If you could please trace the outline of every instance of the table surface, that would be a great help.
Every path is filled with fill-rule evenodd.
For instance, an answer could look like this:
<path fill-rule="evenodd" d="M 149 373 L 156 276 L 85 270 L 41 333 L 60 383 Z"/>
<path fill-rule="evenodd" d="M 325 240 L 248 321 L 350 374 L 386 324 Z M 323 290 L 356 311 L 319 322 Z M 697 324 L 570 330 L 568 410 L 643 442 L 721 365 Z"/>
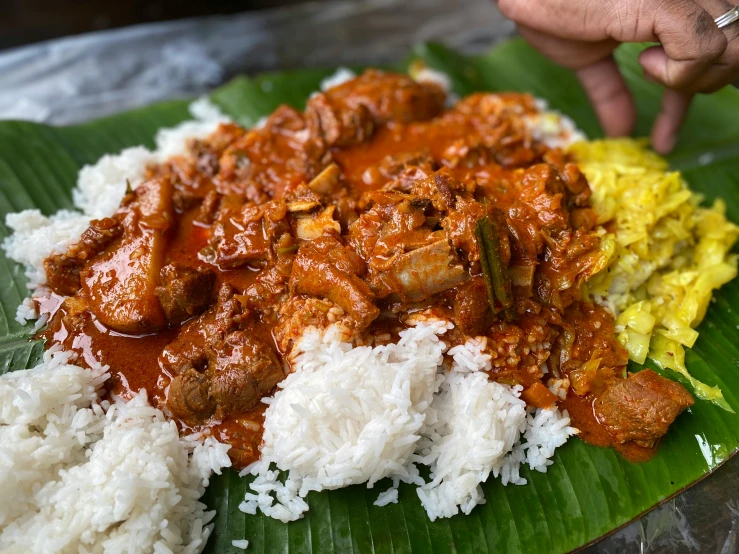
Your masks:
<path fill-rule="evenodd" d="M 23 119 L 61 125 L 75 123 L 170 98 L 195 96 L 209 91 L 237 74 L 301 67 L 333 67 L 344 64 L 378 64 L 399 60 L 418 42 L 436 40 L 466 52 L 478 52 L 513 33 L 513 25 L 500 16 L 490 0 L 357 0 L 307 3 L 280 9 L 144 25 L 65 38 L 0 52 L 0 119 Z M 590 553 L 666 553 L 709 552 L 725 554 L 736 553 L 739 528 L 739 457 L 734 457 L 711 475 L 628 526 L 585 550 Z"/>

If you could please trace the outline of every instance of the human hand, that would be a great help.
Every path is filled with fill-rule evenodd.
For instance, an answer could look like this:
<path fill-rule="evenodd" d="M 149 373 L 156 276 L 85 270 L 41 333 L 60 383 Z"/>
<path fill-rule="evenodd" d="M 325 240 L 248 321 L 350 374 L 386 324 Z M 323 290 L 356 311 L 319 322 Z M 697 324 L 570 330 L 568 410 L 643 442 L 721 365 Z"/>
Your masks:
<path fill-rule="evenodd" d="M 666 86 L 661 111 L 654 124 L 651 137 L 653 147 L 659 152 L 667 153 L 673 149 L 679 130 L 694 94 L 712 92 L 739 78 L 739 21 L 720 30 L 713 20 L 734 7 L 728 0 L 499 0 L 498 5 L 502 13 L 515 22 L 521 35 L 534 47 L 555 62 L 574 70 L 593 104 L 604 131 L 611 136 L 627 135 L 632 131 L 635 121 L 635 109 L 631 95 L 612 55 L 616 47 L 622 42 L 660 42 L 659 46 L 647 48 L 638 58 L 647 78 Z"/>

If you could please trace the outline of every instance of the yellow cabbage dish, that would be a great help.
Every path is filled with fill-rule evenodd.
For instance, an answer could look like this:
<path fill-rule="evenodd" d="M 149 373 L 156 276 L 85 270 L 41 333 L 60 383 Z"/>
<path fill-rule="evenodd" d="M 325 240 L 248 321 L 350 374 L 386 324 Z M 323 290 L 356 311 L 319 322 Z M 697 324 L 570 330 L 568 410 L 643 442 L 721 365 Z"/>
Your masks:
<path fill-rule="evenodd" d="M 665 160 L 647 149 L 646 142 L 629 139 L 610 139 L 574 144 L 569 151 L 588 179 L 593 191 L 592 204 L 598 216 L 598 221 L 609 233 L 604 240 L 603 250 L 609 257 L 607 267 L 589 281 L 588 290 L 597 301 L 609 307 L 616 316 L 618 338 L 628 351 L 631 359 L 641 365 L 648 356 L 660 366 L 678 372 L 691 384 L 697 397 L 711 401 L 730 410 L 719 388 L 706 385 L 689 375 L 684 362 L 684 347 L 692 347 L 699 333 L 694 329 L 704 317 L 713 291 L 737 276 L 737 255 L 730 252 L 739 235 L 739 228 L 725 218 L 725 203 L 718 198 L 711 207 L 701 207 L 701 196 L 691 191 L 678 171 L 669 171 Z"/>

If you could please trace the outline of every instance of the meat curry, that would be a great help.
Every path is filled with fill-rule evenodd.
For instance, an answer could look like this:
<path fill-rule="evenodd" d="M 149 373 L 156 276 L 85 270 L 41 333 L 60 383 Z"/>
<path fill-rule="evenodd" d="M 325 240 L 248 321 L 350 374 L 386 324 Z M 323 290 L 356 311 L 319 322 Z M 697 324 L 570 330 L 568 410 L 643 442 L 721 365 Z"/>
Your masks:
<path fill-rule="evenodd" d="M 631 375 L 626 370 L 628 355 L 615 336 L 613 315 L 581 294 L 584 282 L 606 265 L 587 180 L 565 154 L 533 138 L 526 119 L 537 111 L 533 98 L 524 94 L 474 94 L 445 109 L 445 93 L 435 84 L 417 82 L 406 76 L 369 70 L 357 78 L 311 97 L 304 112 L 282 105 L 257 129 L 224 123 L 206 139 L 191 142 L 188 153 L 149 168 L 145 181 L 127 192 L 115 215 L 92 222 L 75 246 L 44 261 L 50 291 L 38 307 L 52 317 L 44 334 L 47 346 L 58 344 L 79 353 L 83 363 L 110 365 L 112 393 L 124 395 L 144 388 L 152 401 L 187 430 L 206 431 L 232 446 L 230 453 L 237 467 L 258 459 L 265 405 L 261 402 L 288 373 L 291 347 L 307 327 L 337 325 L 355 345 L 393 342 L 410 314 L 426 313 L 455 323 L 445 340 L 456 345 L 474 336 L 487 336 L 492 358 L 491 380 L 523 387 L 522 398 L 532 407 L 566 407 L 585 441 L 615 446 L 632 460 L 646 457 L 678 414 L 694 402 L 682 386 L 647 369 Z"/>

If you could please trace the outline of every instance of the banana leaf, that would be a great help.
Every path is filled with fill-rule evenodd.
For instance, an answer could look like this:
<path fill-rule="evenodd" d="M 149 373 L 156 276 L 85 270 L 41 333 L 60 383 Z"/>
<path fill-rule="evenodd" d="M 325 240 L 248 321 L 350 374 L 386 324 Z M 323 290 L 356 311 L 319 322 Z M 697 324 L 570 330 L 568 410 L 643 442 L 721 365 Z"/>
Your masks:
<path fill-rule="evenodd" d="M 573 439 L 558 451 L 547 473 L 521 471 L 529 485 L 503 487 L 493 478 L 483 486 L 487 502 L 468 515 L 429 522 L 412 487 L 401 488 L 398 503 L 381 508 L 373 505 L 384 484 L 368 490 L 360 486 L 309 495 L 310 512 L 301 520 L 286 524 L 260 516 L 248 516 L 237 510 L 249 482 L 230 470 L 212 478 L 205 501 L 218 512 L 207 552 L 239 552 L 230 541 L 247 538 L 252 553 L 290 553 L 563 552 L 584 546 L 644 513 L 712 471 L 737 451 L 739 443 L 739 280 L 720 289 L 700 329 L 700 338 L 687 354 L 688 370 L 703 382 L 720 387 L 735 414 L 700 400 L 672 426 L 654 459 L 637 465 L 624 460 L 613 450 L 594 447 Z M 0 215 L 35 207 L 47 214 L 72 206 L 70 195 L 79 168 L 105 154 L 138 144 L 152 146 L 156 130 L 188 118 L 186 101 L 171 101 L 76 126 L 60 128 L 25 122 L 0 122 Z M 585 96 L 572 73 L 557 67 L 516 39 L 479 56 L 466 57 L 437 45 L 420 45 L 409 58 L 422 58 L 428 66 L 448 72 L 459 95 L 479 90 L 527 90 L 548 100 L 551 106 L 570 115 L 591 138 L 602 134 Z M 727 200 L 729 218 L 739 222 L 739 91 L 730 88 L 696 99 L 670 163 L 685 174 L 692 188 L 704 194 L 708 201 L 719 195 Z M 251 125 L 283 102 L 300 108 L 330 69 L 271 73 L 257 78 L 240 77 L 212 93 L 212 100 L 241 124 Z M 42 351 L 42 344 L 30 341 L 31 329 L 14 322 L 15 308 L 27 294 L 22 269 L 0 255 L 0 373 L 33 365 Z M 643 79 L 636 59 L 641 47 L 629 44 L 617 50 L 617 58 L 637 100 L 639 119 L 637 134 L 646 135 L 659 107 L 661 89 Z M 8 228 L 0 221 L 0 238 L 8 236 Z"/>

